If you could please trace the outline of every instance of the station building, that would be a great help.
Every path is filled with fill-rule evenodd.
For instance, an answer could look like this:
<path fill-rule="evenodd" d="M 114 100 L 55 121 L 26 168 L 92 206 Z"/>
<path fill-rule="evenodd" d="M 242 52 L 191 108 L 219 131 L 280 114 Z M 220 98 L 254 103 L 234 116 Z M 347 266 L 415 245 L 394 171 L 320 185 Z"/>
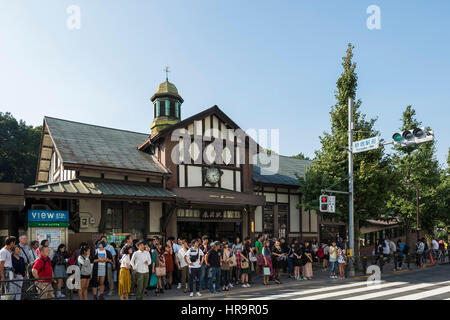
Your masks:
<path fill-rule="evenodd" d="M 261 233 L 279 237 L 306 239 L 319 238 L 320 218 L 315 212 L 302 210 L 301 196 L 298 192 L 298 177 L 304 176 L 306 168 L 311 165 L 311 161 L 276 155 L 267 156 L 269 160 L 277 161 L 277 170 L 269 175 L 263 163 L 250 161 L 254 156 L 255 145 L 257 155 L 266 152 L 246 134 L 240 134 L 241 128 L 218 107 L 214 106 L 186 119 L 181 118 L 183 100 L 175 86 L 166 79 L 157 89 L 151 100 L 154 116 L 149 133 L 140 133 L 44 116 L 39 160 L 35 185 L 23 188 L 24 208 L 11 217 L 10 224 L 25 224 L 24 228 L 32 239 L 36 237 L 33 231 L 45 236 L 47 228 L 59 228 L 58 235 L 60 241 L 76 247 L 80 241 L 91 241 L 101 234 L 133 234 L 140 238 L 178 236 L 190 239 L 205 234 L 216 239 L 252 236 Z M 41 213 L 62 211 L 67 213 L 67 221 L 61 222 L 30 221 L 29 211 Z M 222 146 L 219 153 L 214 146 Z"/>

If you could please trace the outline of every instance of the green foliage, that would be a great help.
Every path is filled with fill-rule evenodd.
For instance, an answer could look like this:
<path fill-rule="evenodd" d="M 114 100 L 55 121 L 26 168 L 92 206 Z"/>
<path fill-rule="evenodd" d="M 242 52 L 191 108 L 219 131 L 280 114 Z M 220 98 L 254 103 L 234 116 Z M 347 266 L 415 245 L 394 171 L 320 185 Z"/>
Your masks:
<path fill-rule="evenodd" d="M 311 160 L 310 158 L 306 156 L 303 153 L 299 153 L 299 154 L 291 156 L 293 158 L 304 160 Z"/>
<path fill-rule="evenodd" d="M 0 182 L 7 182 L 23 183 L 27 186 L 35 183 L 36 170 L 38 161 L 41 135 L 42 127 L 27 126 L 25 122 L 21 120 L 19 122 L 8 112 L 4 113 L 0 112 Z"/>
<path fill-rule="evenodd" d="M 302 193 L 303 203 L 307 208 L 319 211 L 319 203 L 318 199 L 322 188 L 327 188 L 344 191 L 348 191 L 348 153 L 345 149 L 348 145 L 348 98 L 355 99 L 357 86 L 356 63 L 352 62 L 353 54 L 353 46 L 349 43 L 345 57 L 342 60 L 343 72 L 337 82 L 337 89 L 335 93 L 336 103 L 331 109 L 330 113 L 331 119 L 331 133 L 324 132 L 320 139 L 322 150 L 316 151 L 312 166 L 307 170 L 305 179 L 299 179 L 300 187 L 298 191 Z M 392 182 L 392 175 L 389 158 L 384 155 L 384 147 L 375 150 L 354 154 L 354 162 L 355 220 L 361 220 L 378 217 L 386 212 L 385 204 L 388 191 Z M 354 142 L 359 140 L 380 135 L 374 127 L 376 119 L 366 120 L 366 116 L 360 112 L 361 100 L 357 100 L 354 105 Z M 338 220 L 348 221 L 348 195 L 336 195 L 336 214 L 332 215 Z"/>
<path fill-rule="evenodd" d="M 435 156 L 435 142 L 429 142 L 418 145 L 414 145 L 407 147 L 396 146 L 394 155 L 392 159 L 395 170 L 396 181 L 387 205 L 400 219 L 407 226 L 416 227 L 417 205 L 417 199 L 416 188 L 418 191 L 419 197 L 419 226 L 429 234 L 432 234 L 434 228 L 441 219 L 442 215 L 442 204 L 439 199 L 439 193 L 443 193 L 446 187 L 445 185 L 438 189 L 443 173 Z M 422 124 L 415 119 L 416 112 L 411 106 L 407 106 L 403 113 L 401 131 L 418 127 Z"/>

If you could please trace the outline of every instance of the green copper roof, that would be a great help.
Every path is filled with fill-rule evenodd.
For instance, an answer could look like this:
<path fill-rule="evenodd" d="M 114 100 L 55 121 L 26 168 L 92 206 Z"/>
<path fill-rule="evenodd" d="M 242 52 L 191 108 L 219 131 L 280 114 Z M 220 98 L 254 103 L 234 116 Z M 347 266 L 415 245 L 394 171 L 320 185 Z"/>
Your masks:
<path fill-rule="evenodd" d="M 155 157 L 149 154 L 138 150 L 137 147 L 148 139 L 148 134 L 139 133 L 103 127 L 48 117 L 44 117 L 46 122 L 51 136 L 60 155 L 64 163 L 89 165 L 149 172 L 163 173 L 168 172 L 158 161 Z"/>
<path fill-rule="evenodd" d="M 175 85 L 166 80 L 166 81 L 160 84 L 157 89 L 155 93 L 152 97 L 151 99 L 153 102 L 155 98 L 162 96 L 171 96 L 175 97 L 181 101 L 182 103 L 183 101 L 183 100 L 179 94 L 177 89 Z"/>
<path fill-rule="evenodd" d="M 296 174 L 301 177 L 305 177 L 306 168 L 312 165 L 312 161 L 308 160 L 304 160 L 278 155 L 269 155 L 270 163 L 273 167 L 271 170 L 269 164 L 265 165 L 259 162 L 259 163 L 254 165 L 253 180 L 256 182 L 267 184 L 277 184 L 298 186 L 298 181 Z"/>
<path fill-rule="evenodd" d="M 177 197 L 174 193 L 161 187 L 157 187 L 147 183 L 143 183 L 123 181 L 118 181 L 94 179 L 74 179 L 58 182 L 31 186 L 26 188 L 25 192 L 61 193 L 73 196 L 77 195 L 82 196 L 88 195 L 97 196 L 139 197 L 152 199 L 155 198 L 173 198 Z"/>

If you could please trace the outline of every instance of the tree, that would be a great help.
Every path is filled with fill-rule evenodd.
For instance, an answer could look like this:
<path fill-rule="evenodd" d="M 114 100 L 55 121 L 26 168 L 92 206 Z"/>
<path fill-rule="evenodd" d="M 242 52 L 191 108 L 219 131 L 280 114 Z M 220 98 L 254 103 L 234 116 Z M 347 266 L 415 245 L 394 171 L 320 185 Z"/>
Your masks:
<path fill-rule="evenodd" d="M 437 188 L 440 184 L 442 171 L 435 156 L 435 142 L 428 142 L 422 144 L 405 147 L 399 146 L 395 146 L 395 153 L 392 160 L 395 170 L 396 182 L 391 190 L 390 198 L 386 205 L 393 211 L 405 227 L 407 238 L 411 228 L 417 228 L 417 201 L 419 200 L 419 225 L 426 233 L 431 234 L 439 220 L 440 213 L 437 192 Z M 403 113 L 401 131 L 414 129 L 420 127 L 421 123 L 415 119 L 416 112 L 411 106 L 407 106 Z M 417 199 L 418 192 L 419 199 Z"/>
<path fill-rule="evenodd" d="M 331 109 L 330 113 L 331 119 L 331 133 L 324 132 L 323 136 L 319 137 L 322 146 L 321 150 L 315 152 L 315 157 L 311 167 L 307 170 L 305 178 L 299 181 L 303 205 L 307 208 L 319 211 L 319 197 L 321 188 L 331 188 L 337 190 L 348 191 L 348 154 L 346 150 L 348 143 L 348 98 L 355 99 L 357 86 L 356 63 L 352 62 L 354 48 L 350 43 L 342 60 L 343 72 L 337 82 L 337 89 L 335 93 L 336 103 Z M 354 184 L 355 198 L 354 202 L 355 248 L 355 256 L 359 255 L 358 239 L 360 222 L 364 223 L 366 219 L 379 217 L 386 213 L 385 203 L 390 184 L 390 174 L 391 170 L 389 158 L 384 155 L 384 147 L 378 149 L 360 153 L 354 155 Z M 354 137 L 355 141 L 379 135 L 379 132 L 374 129 L 376 119 L 366 120 L 366 116 L 360 112 L 361 100 L 357 100 L 354 106 Z M 348 222 L 348 195 L 336 195 L 336 213 L 332 216 L 338 221 Z"/>
<path fill-rule="evenodd" d="M 304 160 L 311 160 L 310 158 L 306 156 L 303 153 L 299 153 L 299 154 L 291 156 L 293 158 Z"/>
<path fill-rule="evenodd" d="M 0 112 L 0 182 L 9 182 L 22 183 L 26 186 L 31 185 L 35 183 L 36 172 L 39 153 L 42 126 L 35 127 L 26 125 L 24 121 L 20 120 L 19 122 L 8 112 L 4 113 Z"/>

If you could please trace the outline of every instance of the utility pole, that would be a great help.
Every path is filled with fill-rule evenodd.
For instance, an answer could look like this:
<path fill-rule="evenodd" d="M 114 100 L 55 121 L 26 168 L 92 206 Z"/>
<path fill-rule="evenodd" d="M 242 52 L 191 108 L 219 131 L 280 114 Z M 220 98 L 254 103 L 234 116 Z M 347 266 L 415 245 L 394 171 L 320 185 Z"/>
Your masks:
<path fill-rule="evenodd" d="M 350 251 L 349 268 L 349 274 L 351 277 L 355 275 L 354 264 L 353 265 L 354 249 L 354 206 L 353 169 L 353 131 L 354 127 L 353 114 L 353 107 L 354 103 L 352 98 L 349 98 L 348 101 L 348 150 L 349 169 L 348 167 L 349 181 L 349 247 Z"/>

